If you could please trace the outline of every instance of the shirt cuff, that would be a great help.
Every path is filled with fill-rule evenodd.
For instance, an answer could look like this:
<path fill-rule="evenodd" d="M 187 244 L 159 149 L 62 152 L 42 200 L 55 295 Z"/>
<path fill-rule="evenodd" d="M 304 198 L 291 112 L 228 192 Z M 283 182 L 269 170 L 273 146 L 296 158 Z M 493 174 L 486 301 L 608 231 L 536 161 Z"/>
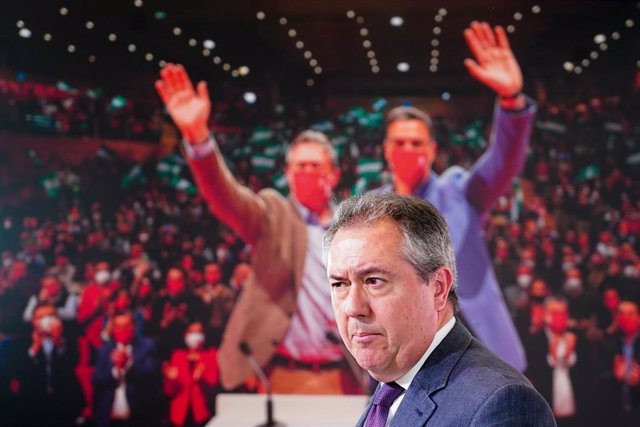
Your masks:
<path fill-rule="evenodd" d="M 200 159 L 208 156 L 212 153 L 217 149 L 217 144 L 213 136 L 211 134 L 206 141 L 200 143 L 192 144 L 185 140 L 183 140 L 183 147 L 187 157 L 190 159 Z"/>

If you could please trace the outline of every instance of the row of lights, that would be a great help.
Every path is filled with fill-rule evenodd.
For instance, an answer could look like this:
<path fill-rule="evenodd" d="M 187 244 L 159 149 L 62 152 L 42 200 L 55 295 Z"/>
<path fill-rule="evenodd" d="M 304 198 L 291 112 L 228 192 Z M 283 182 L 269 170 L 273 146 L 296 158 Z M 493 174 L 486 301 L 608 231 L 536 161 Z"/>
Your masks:
<path fill-rule="evenodd" d="M 522 21 L 523 17 L 523 13 L 522 13 L 518 11 L 514 13 L 513 17 L 514 21 L 518 22 Z M 531 12 L 534 14 L 540 14 L 542 10 L 541 6 L 537 5 L 533 5 L 531 8 Z M 516 25 L 514 24 L 511 24 L 507 25 L 506 30 L 509 33 L 514 33 L 516 30 Z"/>
<path fill-rule="evenodd" d="M 433 37 L 431 41 L 431 48 L 432 46 L 429 71 L 435 74 L 438 70 L 440 50 L 439 51 L 440 42 L 439 38 L 442 33 L 442 29 L 441 25 L 447 15 L 448 11 L 444 8 L 440 8 L 434 18 L 435 23 L 433 29 L 432 28 Z"/>
<path fill-rule="evenodd" d="M 363 48 L 367 50 L 367 58 L 369 62 L 370 68 L 372 73 L 376 74 L 380 72 L 380 68 L 373 45 L 369 37 L 369 30 L 364 25 L 365 19 L 361 16 L 357 16 L 354 10 L 349 10 L 345 13 L 348 19 L 355 19 L 356 23 L 360 26 L 359 33 L 363 39 L 362 44 Z"/>
<path fill-rule="evenodd" d="M 295 28 L 291 27 L 287 30 L 287 35 L 291 38 L 295 40 L 295 46 L 299 51 L 304 49 L 303 56 L 305 60 L 312 69 L 315 74 L 318 75 L 322 74 L 323 70 L 318 61 L 313 55 L 312 51 L 307 48 L 305 50 L 305 43 L 299 36 L 298 32 Z M 266 14 L 262 11 L 258 11 L 256 14 L 256 18 L 260 21 L 266 20 Z M 281 26 L 285 26 L 289 23 L 287 18 L 283 16 L 279 18 L 278 22 Z M 306 82 L 308 87 L 314 86 L 315 82 L 311 77 Z"/>
<path fill-rule="evenodd" d="M 580 64 L 575 64 L 570 61 L 564 61 L 563 66 L 564 70 L 570 73 L 581 74 L 591 63 L 599 58 L 601 54 L 608 50 L 609 44 L 608 45 L 606 35 L 599 33 L 594 36 L 593 41 L 597 46 L 597 48 L 591 51 L 588 58 L 584 58 L 578 62 Z M 613 43 L 617 42 L 621 37 L 620 31 L 615 31 L 611 33 L 610 37 Z M 631 18 L 625 20 L 624 26 L 627 30 L 633 28 L 635 24 Z M 640 69 L 640 60 L 636 64 Z"/>

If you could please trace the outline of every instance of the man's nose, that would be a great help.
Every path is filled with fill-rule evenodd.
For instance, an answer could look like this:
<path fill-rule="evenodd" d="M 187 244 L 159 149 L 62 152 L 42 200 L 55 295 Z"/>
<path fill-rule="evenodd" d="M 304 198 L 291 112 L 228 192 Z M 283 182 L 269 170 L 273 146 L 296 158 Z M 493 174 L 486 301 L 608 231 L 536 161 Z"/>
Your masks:
<path fill-rule="evenodd" d="M 370 311 L 369 298 L 363 286 L 356 284 L 357 285 L 352 285 L 345 300 L 345 314 L 350 317 L 369 317 Z"/>

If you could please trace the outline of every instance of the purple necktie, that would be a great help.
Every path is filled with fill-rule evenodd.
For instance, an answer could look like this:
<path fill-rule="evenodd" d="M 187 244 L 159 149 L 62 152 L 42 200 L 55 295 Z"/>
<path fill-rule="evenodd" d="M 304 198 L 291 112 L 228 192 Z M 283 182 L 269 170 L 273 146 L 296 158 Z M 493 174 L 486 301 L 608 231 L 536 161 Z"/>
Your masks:
<path fill-rule="evenodd" d="M 390 383 L 383 383 L 378 392 L 374 395 L 373 404 L 368 414 L 364 427 L 384 427 L 389 413 L 389 410 L 396 398 L 400 396 L 405 390 L 400 386 L 394 382 Z"/>

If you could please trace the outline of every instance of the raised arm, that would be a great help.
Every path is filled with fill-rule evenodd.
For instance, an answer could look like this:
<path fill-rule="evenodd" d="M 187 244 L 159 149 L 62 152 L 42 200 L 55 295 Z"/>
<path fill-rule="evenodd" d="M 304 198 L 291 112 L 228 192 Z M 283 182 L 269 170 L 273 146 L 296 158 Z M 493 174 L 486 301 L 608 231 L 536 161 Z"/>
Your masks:
<path fill-rule="evenodd" d="M 465 190 L 468 200 L 481 212 L 488 210 L 498 198 L 507 192 L 514 177 L 521 171 L 524 164 L 527 146 L 530 138 L 535 110 L 533 103 L 528 101 L 522 92 L 523 84 L 522 72 L 514 56 L 503 28 L 497 25 L 493 30 L 486 22 L 474 22 L 464 32 L 464 37 L 475 59 L 466 59 L 464 64 L 472 76 L 497 94 L 499 107 L 495 113 L 492 133 L 489 148 L 471 169 Z"/>
<path fill-rule="evenodd" d="M 264 215 L 264 202 L 252 191 L 238 183 L 226 165 L 217 145 L 211 136 L 207 125 L 211 108 L 211 104 L 206 82 L 200 81 L 196 90 L 182 65 L 168 64 L 161 72 L 161 79 L 156 81 L 155 86 L 171 117 L 189 146 L 185 146 L 186 156 L 199 190 L 207 201 L 210 209 L 219 220 L 232 228 L 245 242 L 252 243 L 260 233 Z"/>

